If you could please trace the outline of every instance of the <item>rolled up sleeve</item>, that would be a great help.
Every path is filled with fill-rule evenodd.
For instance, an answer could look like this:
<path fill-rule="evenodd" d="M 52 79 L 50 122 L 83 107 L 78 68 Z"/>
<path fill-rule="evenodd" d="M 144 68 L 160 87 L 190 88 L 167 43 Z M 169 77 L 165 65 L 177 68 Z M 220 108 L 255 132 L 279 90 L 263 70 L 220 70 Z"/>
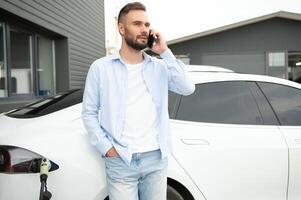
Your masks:
<path fill-rule="evenodd" d="M 188 75 L 186 71 L 186 67 L 184 63 L 177 59 L 176 58 L 173 54 L 170 49 L 165 50 L 160 56 L 166 64 L 168 72 L 168 82 L 169 90 L 184 95 L 189 95 L 193 93 L 195 89 L 195 86 L 191 79 Z"/>

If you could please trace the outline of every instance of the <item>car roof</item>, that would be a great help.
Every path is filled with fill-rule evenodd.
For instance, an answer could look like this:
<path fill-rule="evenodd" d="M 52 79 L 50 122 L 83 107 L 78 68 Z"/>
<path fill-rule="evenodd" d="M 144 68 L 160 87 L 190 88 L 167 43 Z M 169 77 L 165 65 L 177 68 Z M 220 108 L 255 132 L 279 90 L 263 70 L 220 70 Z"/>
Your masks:
<path fill-rule="evenodd" d="M 218 66 L 204 65 L 186 65 L 186 68 L 188 72 L 235 72 L 231 70 L 223 67 Z"/>
<path fill-rule="evenodd" d="M 225 72 L 220 72 L 216 73 L 216 71 L 204 71 L 206 72 L 198 71 L 188 71 L 189 75 L 196 85 L 197 84 L 212 82 L 231 81 L 248 81 L 265 82 L 281 84 L 290 86 L 301 89 L 301 84 L 281 78 L 263 75 L 247 74 L 239 73 L 231 72 L 233 73 Z"/>

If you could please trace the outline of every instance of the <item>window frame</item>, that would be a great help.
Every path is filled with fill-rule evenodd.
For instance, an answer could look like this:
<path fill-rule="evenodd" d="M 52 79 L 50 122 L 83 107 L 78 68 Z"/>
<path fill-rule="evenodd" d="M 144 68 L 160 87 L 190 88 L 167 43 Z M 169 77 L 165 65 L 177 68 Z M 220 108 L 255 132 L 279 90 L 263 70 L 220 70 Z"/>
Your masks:
<path fill-rule="evenodd" d="M 6 81 L 5 79 L 6 87 L 6 97 L 0 97 L 0 102 L 6 102 L 22 100 L 27 99 L 36 99 L 37 97 L 41 97 L 38 90 L 39 86 L 38 75 L 38 67 L 39 69 L 38 62 L 39 55 L 38 48 L 38 37 L 43 37 L 51 40 L 52 44 L 52 50 L 53 70 L 53 75 L 54 81 L 53 86 L 54 90 L 54 94 L 49 95 L 56 95 L 56 74 L 55 51 L 55 42 L 54 38 L 53 38 L 48 35 L 43 35 L 36 32 L 29 27 L 20 25 L 20 27 L 18 23 L 14 24 L 4 21 L 2 23 L 4 31 L 4 57 L 6 68 Z M 24 33 L 30 35 L 31 61 L 31 72 L 32 78 L 31 76 L 32 91 L 27 94 L 12 94 L 11 75 L 11 42 L 10 33 L 12 30 L 17 32 Z"/>

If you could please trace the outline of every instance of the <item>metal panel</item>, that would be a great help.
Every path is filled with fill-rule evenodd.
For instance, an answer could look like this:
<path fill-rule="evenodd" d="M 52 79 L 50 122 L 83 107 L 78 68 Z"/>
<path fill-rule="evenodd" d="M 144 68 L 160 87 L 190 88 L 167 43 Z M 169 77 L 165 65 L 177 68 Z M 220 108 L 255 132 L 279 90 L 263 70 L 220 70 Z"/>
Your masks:
<path fill-rule="evenodd" d="M 265 54 L 263 53 L 250 53 L 248 54 L 206 54 L 200 55 L 201 61 L 202 64 L 209 65 L 219 66 L 227 68 L 236 71 L 234 72 L 239 72 L 255 74 L 265 74 Z"/>

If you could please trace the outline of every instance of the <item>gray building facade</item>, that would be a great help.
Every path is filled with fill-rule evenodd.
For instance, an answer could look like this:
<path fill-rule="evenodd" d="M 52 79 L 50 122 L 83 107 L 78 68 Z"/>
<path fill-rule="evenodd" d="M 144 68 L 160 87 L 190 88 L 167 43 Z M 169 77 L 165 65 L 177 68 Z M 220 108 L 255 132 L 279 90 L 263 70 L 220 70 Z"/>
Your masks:
<path fill-rule="evenodd" d="M 28 0 L 0 0 L 0 110 L 2 112 L 14 108 L 45 96 L 51 95 L 71 89 L 82 88 L 84 85 L 85 78 L 90 65 L 95 59 L 105 56 L 105 33 L 104 10 L 104 0 Z"/>
<path fill-rule="evenodd" d="M 301 15 L 298 14 L 280 11 L 276 13 L 271 14 L 238 23 L 199 33 L 174 40 L 168 42 L 170 49 L 177 55 L 189 57 L 190 64 L 199 64 L 220 66 L 231 69 L 237 72 L 275 76 L 296 81 L 300 80 L 301 74 Z"/>

